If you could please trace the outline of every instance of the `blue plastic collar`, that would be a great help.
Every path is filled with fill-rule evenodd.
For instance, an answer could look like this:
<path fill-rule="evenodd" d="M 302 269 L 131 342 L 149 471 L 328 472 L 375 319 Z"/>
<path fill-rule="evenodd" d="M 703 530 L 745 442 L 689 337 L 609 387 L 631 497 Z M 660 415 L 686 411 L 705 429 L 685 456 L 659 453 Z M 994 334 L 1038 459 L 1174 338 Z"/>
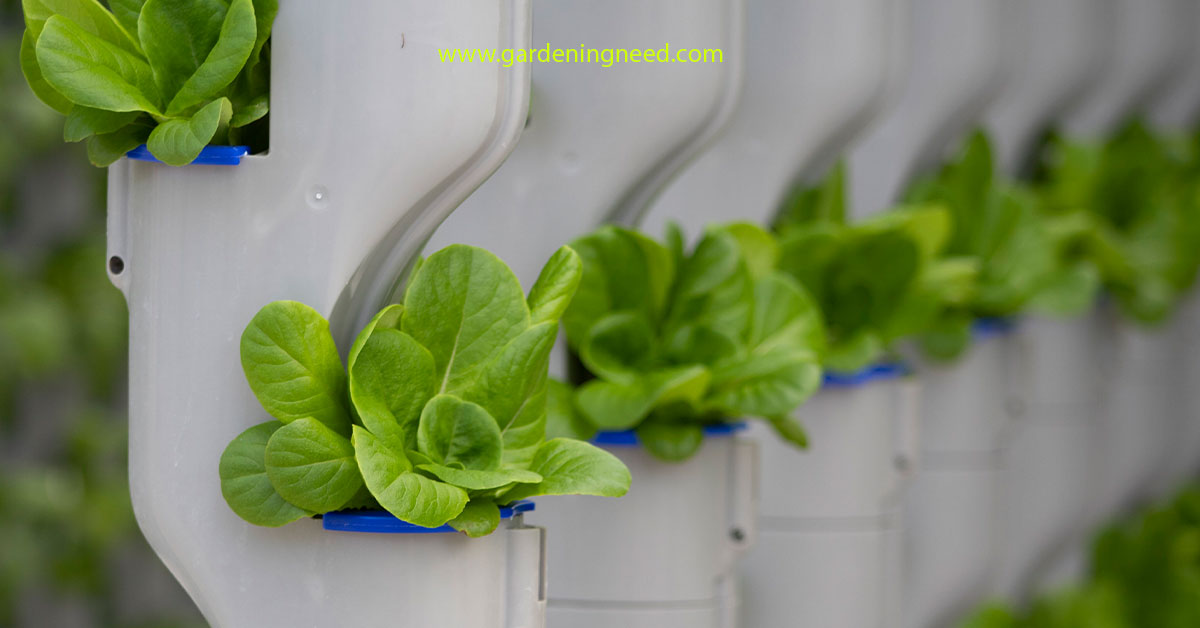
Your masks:
<path fill-rule="evenodd" d="M 454 533 L 458 531 L 447 524 L 436 528 L 427 528 L 402 521 L 388 511 L 345 511 L 326 513 L 323 517 L 323 526 L 325 530 L 348 532 L 404 534 Z M 516 514 L 528 512 L 535 510 L 535 503 L 524 500 L 516 502 L 510 506 L 500 508 L 501 520 L 509 519 Z"/>
<path fill-rule="evenodd" d="M 910 369 L 901 362 L 885 362 L 866 367 L 856 372 L 850 373 L 825 372 L 822 384 L 826 387 L 847 388 L 861 386 L 874 381 L 900 378 L 910 374 Z"/>
<path fill-rule="evenodd" d="M 625 431 L 601 431 L 590 441 L 597 445 L 620 446 L 636 446 L 640 444 L 635 431 L 629 430 Z M 706 425 L 702 429 L 705 437 L 727 437 L 748 428 L 746 422 L 737 422 L 735 423 L 722 423 Z"/>
<path fill-rule="evenodd" d="M 1018 325 L 1018 320 L 1011 317 L 993 317 L 989 318 L 980 318 L 975 320 L 972 326 L 973 336 L 977 339 L 983 339 L 1006 335 L 1014 331 Z"/>
<path fill-rule="evenodd" d="M 245 146 L 206 146 L 191 165 L 214 165 L 235 166 L 240 164 L 242 158 L 249 153 L 249 148 Z M 135 160 L 162 163 L 151 154 L 146 145 L 142 145 L 126 153 L 127 158 Z"/>

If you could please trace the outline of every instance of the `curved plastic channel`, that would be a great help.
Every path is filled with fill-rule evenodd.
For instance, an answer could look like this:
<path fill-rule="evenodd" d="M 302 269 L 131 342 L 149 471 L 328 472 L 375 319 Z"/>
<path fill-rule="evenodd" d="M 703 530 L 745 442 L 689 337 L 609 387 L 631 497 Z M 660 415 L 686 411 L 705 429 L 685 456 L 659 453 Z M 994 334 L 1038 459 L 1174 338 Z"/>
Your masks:
<path fill-rule="evenodd" d="M 1006 0 L 913 0 L 911 62 L 897 103 L 854 149 L 850 161 L 850 187 L 854 218 L 876 215 L 900 199 L 912 178 L 940 163 L 976 122 L 1006 80 L 1006 58 L 1002 46 L 1006 29 L 998 27 L 1009 17 Z"/>
<path fill-rule="evenodd" d="M 1022 175 L 1028 167 L 1039 136 L 1054 127 L 1060 117 L 1087 96 L 1089 90 L 1102 81 L 1114 50 L 1112 38 L 1106 31 L 1112 21 L 1099 0 L 1018 0 L 1015 8 L 1020 12 L 1007 46 L 1011 58 L 1012 74 L 1010 82 L 990 109 L 987 119 L 1000 171 L 1012 176 Z"/>
<path fill-rule="evenodd" d="M 233 166 L 240 165 L 242 158 L 249 154 L 249 146 L 223 146 L 211 145 L 203 148 L 199 155 L 190 165 L 210 165 Z M 125 154 L 129 159 L 149 162 L 162 163 L 149 151 L 147 146 L 143 144 Z"/>
<path fill-rule="evenodd" d="M 448 525 L 432 528 L 420 526 L 403 521 L 386 511 L 340 511 L 325 514 L 322 518 L 322 525 L 325 530 L 347 532 L 398 534 L 423 534 L 458 533 L 459 531 Z M 500 517 L 502 521 L 511 519 L 515 515 L 533 511 L 537 508 L 533 501 L 522 500 L 500 508 Z"/>
<path fill-rule="evenodd" d="M 724 63 L 618 63 L 606 68 L 594 63 L 532 63 L 532 103 L 520 142 L 506 162 L 438 228 L 424 249 L 430 252 L 454 243 L 483 246 L 505 261 L 526 286 L 532 285 L 541 268 L 558 247 L 612 219 L 615 213 L 636 214 L 683 165 L 698 153 L 724 124 L 738 93 L 741 60 L 743 0 L 607 0 L 603 2 L 542 2 L 534 4 L 535 41 L 556 48 L 660 47 L 669 41 L 672 51 L 688 48 L 721 48 L 724 54 Z"/>
<path fill-rule="evenodd" d="M 1097 10 L 1110 12 L 1112 38 L 1115 51 L 1102 83 L 1066 117 L 1064 128 L 1069 134 L 1089 138 L 1102 138 L 1123 122 L 1125 118 L 1151 103 L 1172 75 L 1179 56 L 1175 47 L 1175 38 L 1171 36 L 1181 6 L 1177 0 L 1106 0 L 1097 3 Z"/>
<path fill-rule="evenodd" d="M 762 224 L 770 222 L 795 182 L 821 175 L 883 108 L 892 77 L 900 74 L 901 61 L 892 52 L 907 26 L 898 15 L 907 9 L 905 0 L 749 0 L 746 11 L 747 30 L 744 77 L 741 97 L 727 127 L 718 139 L 666 189 L 641 222 L 644 231 L 658 235 L 669 220 L 679 223 L 688 233 L 697 234 L 709 223 L 737 219 Z"/>
<path fill-rule="evenodd" d="M 623 431 L 601 431 L 592 440 L 592 444 L 610 446 L 636 446 L 641 444 L 635 430 L 627 430 Z M 744 422 L 704 425 L 703 432 L 705 437 L 725 437 L 732 436 L 747 429 L 748 425 Z"/>
<path fill-rule="evenodd" d="M 330 319 L 335 339 L 350 340 L 385 305 L 396 300 L 397 294 L 424 246 L 441 223 L 461 206 L 465 200 L 507 160 L 515 149 L 527 121 L 530 102 L 530 63 L 517 63 L 503 69 L 496 77 L 497 101 L 489 103 L 498 113 L 485 128 L 486 136 L 469 160 L 462 163 L 452 176 L 443 180 L 398 221 L 362 262 L 353 278 L 347 283 Z M 532 40 L 532 8 L 530 0 L 493 0 L 490 10 L 499 13 L 501 47 L 515 48 Z M 438 63 L 433 72 L 449 72 L 444 64 Z M 465 100 L 468 96 L 455 93 L 450 100 Z M 478 41 L 465 40 L 473 47 Z M 447 44 L 435 39 L 433 43 Z M 404 146 L 392 149 L 403 151 Z"/>

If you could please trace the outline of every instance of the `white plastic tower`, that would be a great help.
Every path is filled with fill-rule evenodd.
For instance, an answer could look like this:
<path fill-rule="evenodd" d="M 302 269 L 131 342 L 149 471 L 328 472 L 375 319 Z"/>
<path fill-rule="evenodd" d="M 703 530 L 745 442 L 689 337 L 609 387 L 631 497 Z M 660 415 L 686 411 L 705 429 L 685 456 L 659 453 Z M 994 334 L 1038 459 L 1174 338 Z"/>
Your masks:
<path fill-rule="evenodd" d="M 975 325 L 971 346 L 962 357 L 947 364 L 923 357 L 916 350 L 915 364 L 922 384 L 921 447 L 917 468 L 904 499 L 904 586 L 903 625 L 909 628 L 951 625 L 985 597 L 991 585 L 1000 533 L 999 484 L 1010 422 L 1008 400 L 1010 379 L 1011 323 L 1007 321 L 981 321 Z M 951 122 L 958 130 L 943 132 L 940 158 L 952 157 L 960 149 L 961 139 L 970 127 L 984 124 L 986 113 L 994 112 L 999 102 L 1013 101 L 1014 78 L 1019 77 L 1028 41 L 1033 38 L 1026 25 L 1036 7 L 1028 0 L 1009 1 L 990 26 L 1000 43 L 991 75 L 998 78 L 975 89 L 988 89 L 990 98 L 977 98 Z M 914 175 L 939 164 L 928 163 L 917 166 Z"/>
<path fill-rule="evenodd" d="M 1100 371 L 1103 409 L 1099 445 L 1093 449 L 1094 455 L 1091 515 L 1102 521 L 1161 489 L 1158 480 L 1168 467 L 1174 442 L 1169 381 L 1173 372 L 1171 336 L 1156 329 L 1147 329 L 1125 320 L 1110 302 L 1096 323 L 1104 340 L 1100 346 L 1112 352 L 1096 363 L 1109 366 Z M 1188 37 L 1180 37 L 1180 24 L 1190 19 L 1187 5 L 1177 0 L 1117 0 L 1116 58 L 1100 90 L 1068 120 L 1067 130 L 1081 137 L 1098 140 L 1117 130 L 1131 116 L 1146 116 L 1179 72 L 1180 65 L 1187 62 Z"/>
<path fill-rule="evenodd" d="M 1038 589 L 1075 577 L 1082 566 L 1080 549 L 1094 526 L 1107 519 L 1131 492 L 1113 481 L 1105 448 L 1107 401 L 1101 398 L 1105 390 L 1105 368 L 1113 362 L 1112 335 L 1098 310 L 1078 321 L 1058 321 L 1037 317 L 1025 321 L 1020 332 L 1021 354 L 1016 371 L 1022 374 L 1018 395 L 1024 408 L 1013 440 L 1005 485 L 1006 543 L 1013 549 L 1004 555 L 996 588 L 1000 594 L 1018 598 Z M 1095 22 L 1091 37 L 1107 50 L 1094 55 L 1104 60 L 1105 72 L 1058 116 L 1058 130 L 1070 138 L 1097 141 L 1112 131 L 1164 82 L 1172 67 L 1176 44 L 1167 28 L 1179 3 L 1172 0 L 1136 1 L 1106 0 L 1091 7 L 1103 21 Z"/>
<path fill-rule="evenodd" d="M 698 63 L 534 64 L 529 121 L 518 148 L 494 176 L 476 192 L 436 231 L 427 251 L 458 241 L 487 247 L 511 265 L 527 286 L 547 259 L 560 246 L 608 221 L 632 225 L 664 187 L 717 136 L 734 108 L 739 93 L 743 53 L 743 0 L 617 0 L 604 2 L 543 2 L 534 7 L 534 47 L 616 49 L 669 49 L 670 56 L 689 49 L 721 51 L 722 62 Z M 638 445 L 604 445 L 628 464 L 634 476 L 630 493 L 619 500 L 585 497 L 542 499 L 528 520 L 548 527 L 549 625 L 558 628 L 729 628 L 736 601 L 732 584 L 734 561 L 753 540 L 756 460 L 752 449 L 735 437 L 709 438 L 696 458 L 678 466 L 653 460 Z"/>
<path fill-rule="evenodd" d="M 487 64 L 442 64 L 439 47 L 525 47 L 530 39 L 530 18 L 527 0 L 466 0 L 432 3 L 415 0 L 300 0 L 282 3 L 273 36 L 270 152 L 244 158 L 238 166 L 171 166 L 125 159 L 110 168 L 108 240 L 111 279 L 128 299 L 130 315 L 130 475 L 134 509 L 142 531 L 212 625 L 221 627 L 364 626 L 403 621 L 425 627 L 536 627 L 542 625 L 542 530 L 520 526 L 519 518 L 486 540 L 471 540 L 460 534 L 380 535 L 324 531 L 320 521 L 302 520 L 279 529 L 256 528 L 240 520 L 222 500 L 216 464 L 226 444 L 241 431 L 268 418 L 252 395 L 239 366 L 239 337 L 257 309 L 277 298 L 303 301 L 328 316 L 341 301 L 333 321 L 342 348 L 361 320 L 382 305 L 400 273 L 436 225 L 501 163 L 513 146 L 524 122 L 528 93 L 528 67 Z"/>
<path fill-rule="evenodd" d="M 1084 522 L 1084 497 L 1087 480 L 1088 422 L 1093 416 L 1086 404 L 1091 402 L 1087 370 L 1065 365 L 1088 347 L 1080 335 L 1088 329 L 1077 322 L 1033 316 L 1023 318 L 1010 341 L 1013 379 L 1009 398 L 1015 418 L 1001 461 L 997 546 L 1004 550 L 995 556 L 1000 565 L 995 575 L 999 588 L 1009 594 L 1026 587 L 1032 571 L 1044 570 L 1042 558 L 1080 533 Z M 999 175 L 1015 179 L 1026 175 L 1041 137 L 1056 128 L 1064 114 L 1077 106 L 1101 81 L 1114 49 L 1111 42 L 1115 22 L 1112 4 L 1092 0 L 1055 0 L 1027 3 L 1024 37 L 1019 43 L 1021 55 L 1010 86 L 989 112 L 988 123 L 997 152 Z"/>
<path fill-rule="evenodd" d="M 694 238 L 708 223 L 739 220 L 768 224 L 793 183 L 819 175 L 861 134 L 884 103 L 903 61 L 894 51 L 906 49 L 908 11 L 907 0 L 748 0 L 744 92 L 727 130 L 655 203 L 641 226 L 651 234 L 660 232 L 667 220 L 677 221 Z M 864 612 L 874 619 L 883 615 L 889 579 L 876 571 L 889 565 L 883 543 L 886 530 L 863 542 L 855 536 L 798 534 L 785 523 L 793 512 L 818 507 L 821 492 L 794 491 L 796 476 L 789 468 L 811 455 L 781 442 L 768 430 L 753 424 L 750 432 L 763 451 L 762 526 L 742 574 L 741 627 L 792 625 L 854 625 L 826 615 Z M 804 418 L 823 417 L 818 447 L 854 452 L 845 462 L 862 467 L 851 475 L 868 483 L 869 499 L 894 493 L 902 476 L 892 465 L 895 453 L 893 416 L 864 412 L 862 422 L 845 422 L 831 413 L 812 414 L 814 405 L 804 407 Z M 845 569 L 854 580 L 832 581 L 868 595 L 878 592 L 873 604 L 833 607 L 845 598 L 828 598 L 822 578 L 832 569 Z M 897 385 L 882 384 L 868 402 L 878 409 L 897 401 Z M 845 487 L 857 496 L 864 487 L 852 480 Z M 705 446 L 728 446 L 711 439 Z M 852 564 L 842 565 L 848 555 Z"/>

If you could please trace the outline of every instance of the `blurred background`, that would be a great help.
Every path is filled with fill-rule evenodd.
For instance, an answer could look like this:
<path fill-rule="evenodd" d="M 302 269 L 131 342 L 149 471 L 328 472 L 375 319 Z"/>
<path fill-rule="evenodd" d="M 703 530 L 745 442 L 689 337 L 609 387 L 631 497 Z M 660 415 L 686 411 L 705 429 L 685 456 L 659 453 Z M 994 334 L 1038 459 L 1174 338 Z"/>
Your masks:
<path fill-rule="evenodd" d="M 145 543 L 134 521 L 127 484 L 125 398 L 127 313 L 123 297 L 108 281 L 104 268 L 104 171 L 90 166 L 82 145 L 62 142 L 62 117 L 40 103 L 29 90 L 19 68 L 18 52 L 24 27 L 20 0 L 0 0 L 0 143 L 0 554 L 0 626 L 16 628 L 183 627 L 205 626 L 193 604 Z"/>

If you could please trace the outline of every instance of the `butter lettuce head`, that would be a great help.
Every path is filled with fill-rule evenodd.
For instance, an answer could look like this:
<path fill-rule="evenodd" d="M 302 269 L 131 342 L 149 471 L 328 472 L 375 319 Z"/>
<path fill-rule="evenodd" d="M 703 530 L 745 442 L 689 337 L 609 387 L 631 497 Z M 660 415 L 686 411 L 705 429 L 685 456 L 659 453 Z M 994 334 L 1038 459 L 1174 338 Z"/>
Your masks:
<path fill-rule="evenodd" d="M 682 460 L 694 454 L 701 444 L 704 425 L 755 416 L 768 420 L 793 442 L 803 443 L 803 432 L 789 415 L 819 387 L 824 331 L 819 312 L 808 292 L 793 278 L 776 269 L 780 253 L 773 236 L 754 225 L 739 223 L 709 228 L 689 250 L 679 229 L 672 228 L 663 242 L 629 229 L 609 225 L 571 243 L 584 264 L 578 293 L 563 317 L 569 346 L 578 361 L 577 391 L 566 385 L 558 387 L 551 415 L 551 432 L 588 438 L 598 430 L 636 430 L 648 451 L 665 460 Z"/>
<path fill-rule="evenodd" d="M 233 511 L 254 525 L 279 526 L 303 517 L 346 508 L 383 508 L 404 521 L 429 528 L 448 524 L 474 537 L 489 534 L 499 525 L 499 506 L 539 495 L 581 494 L 620 497 L 629 489 L 630 473 L 616 457 L 587 443 L 564 438 L 547 439 L 545 426 L 550 384 L 546 372 L 561 318 L 579 285 L 582 269 L 580 257 L 567 246 L 556 252 L 527 296 L 512 271 L 489 251 L 458 244 L 435 253 L 421 264 L 411 279 L 402 303 L 384 308 L 359 334 L 343 364 L 325 318 L 304 304 L 282 300 L 265 306 L 248 325 L 241 342 L 242 365 L 250 387 L 271 420 L 248 429 L 232 441 L 219 462 L 222 492 Z"/>
<path fill-rule="evenodd" d="M 71 142 L 86 141 L 89 157 L 96 166 L 107 166 L 142 143 L 163 163 L 179 166 L 191 163 L 208 144 L 247 144 L 256 149 L 264 148 L 269 108 L 269 40 L 279 0 L 110 0 L 107 8 L 96 0 L 23 0 L 26 27 L 20 54 L 21 67 L 33 92 L 49 106 L 66 116 L 64 139 Z"/>
<path fill-rule="evenodd" d="M 775 225 L 780 251 L 778 269 L 801 284 L 813 296 L 828 330 L 828 343 L 822 359 L 827 369 L 852 373 L 884 358 L 899 339 L 926 334 L 943 322 L 946 302 L 968 299 L 973 290 L 977 266 L 970 258 L 943 256 L 953 228 L 952 215 L 945 206 L 929 203 L 903 205 L 854 224 L 846 221 L 845 167 L 839 164 L 820 185 L 800 188 L 788 198 Z"/>

